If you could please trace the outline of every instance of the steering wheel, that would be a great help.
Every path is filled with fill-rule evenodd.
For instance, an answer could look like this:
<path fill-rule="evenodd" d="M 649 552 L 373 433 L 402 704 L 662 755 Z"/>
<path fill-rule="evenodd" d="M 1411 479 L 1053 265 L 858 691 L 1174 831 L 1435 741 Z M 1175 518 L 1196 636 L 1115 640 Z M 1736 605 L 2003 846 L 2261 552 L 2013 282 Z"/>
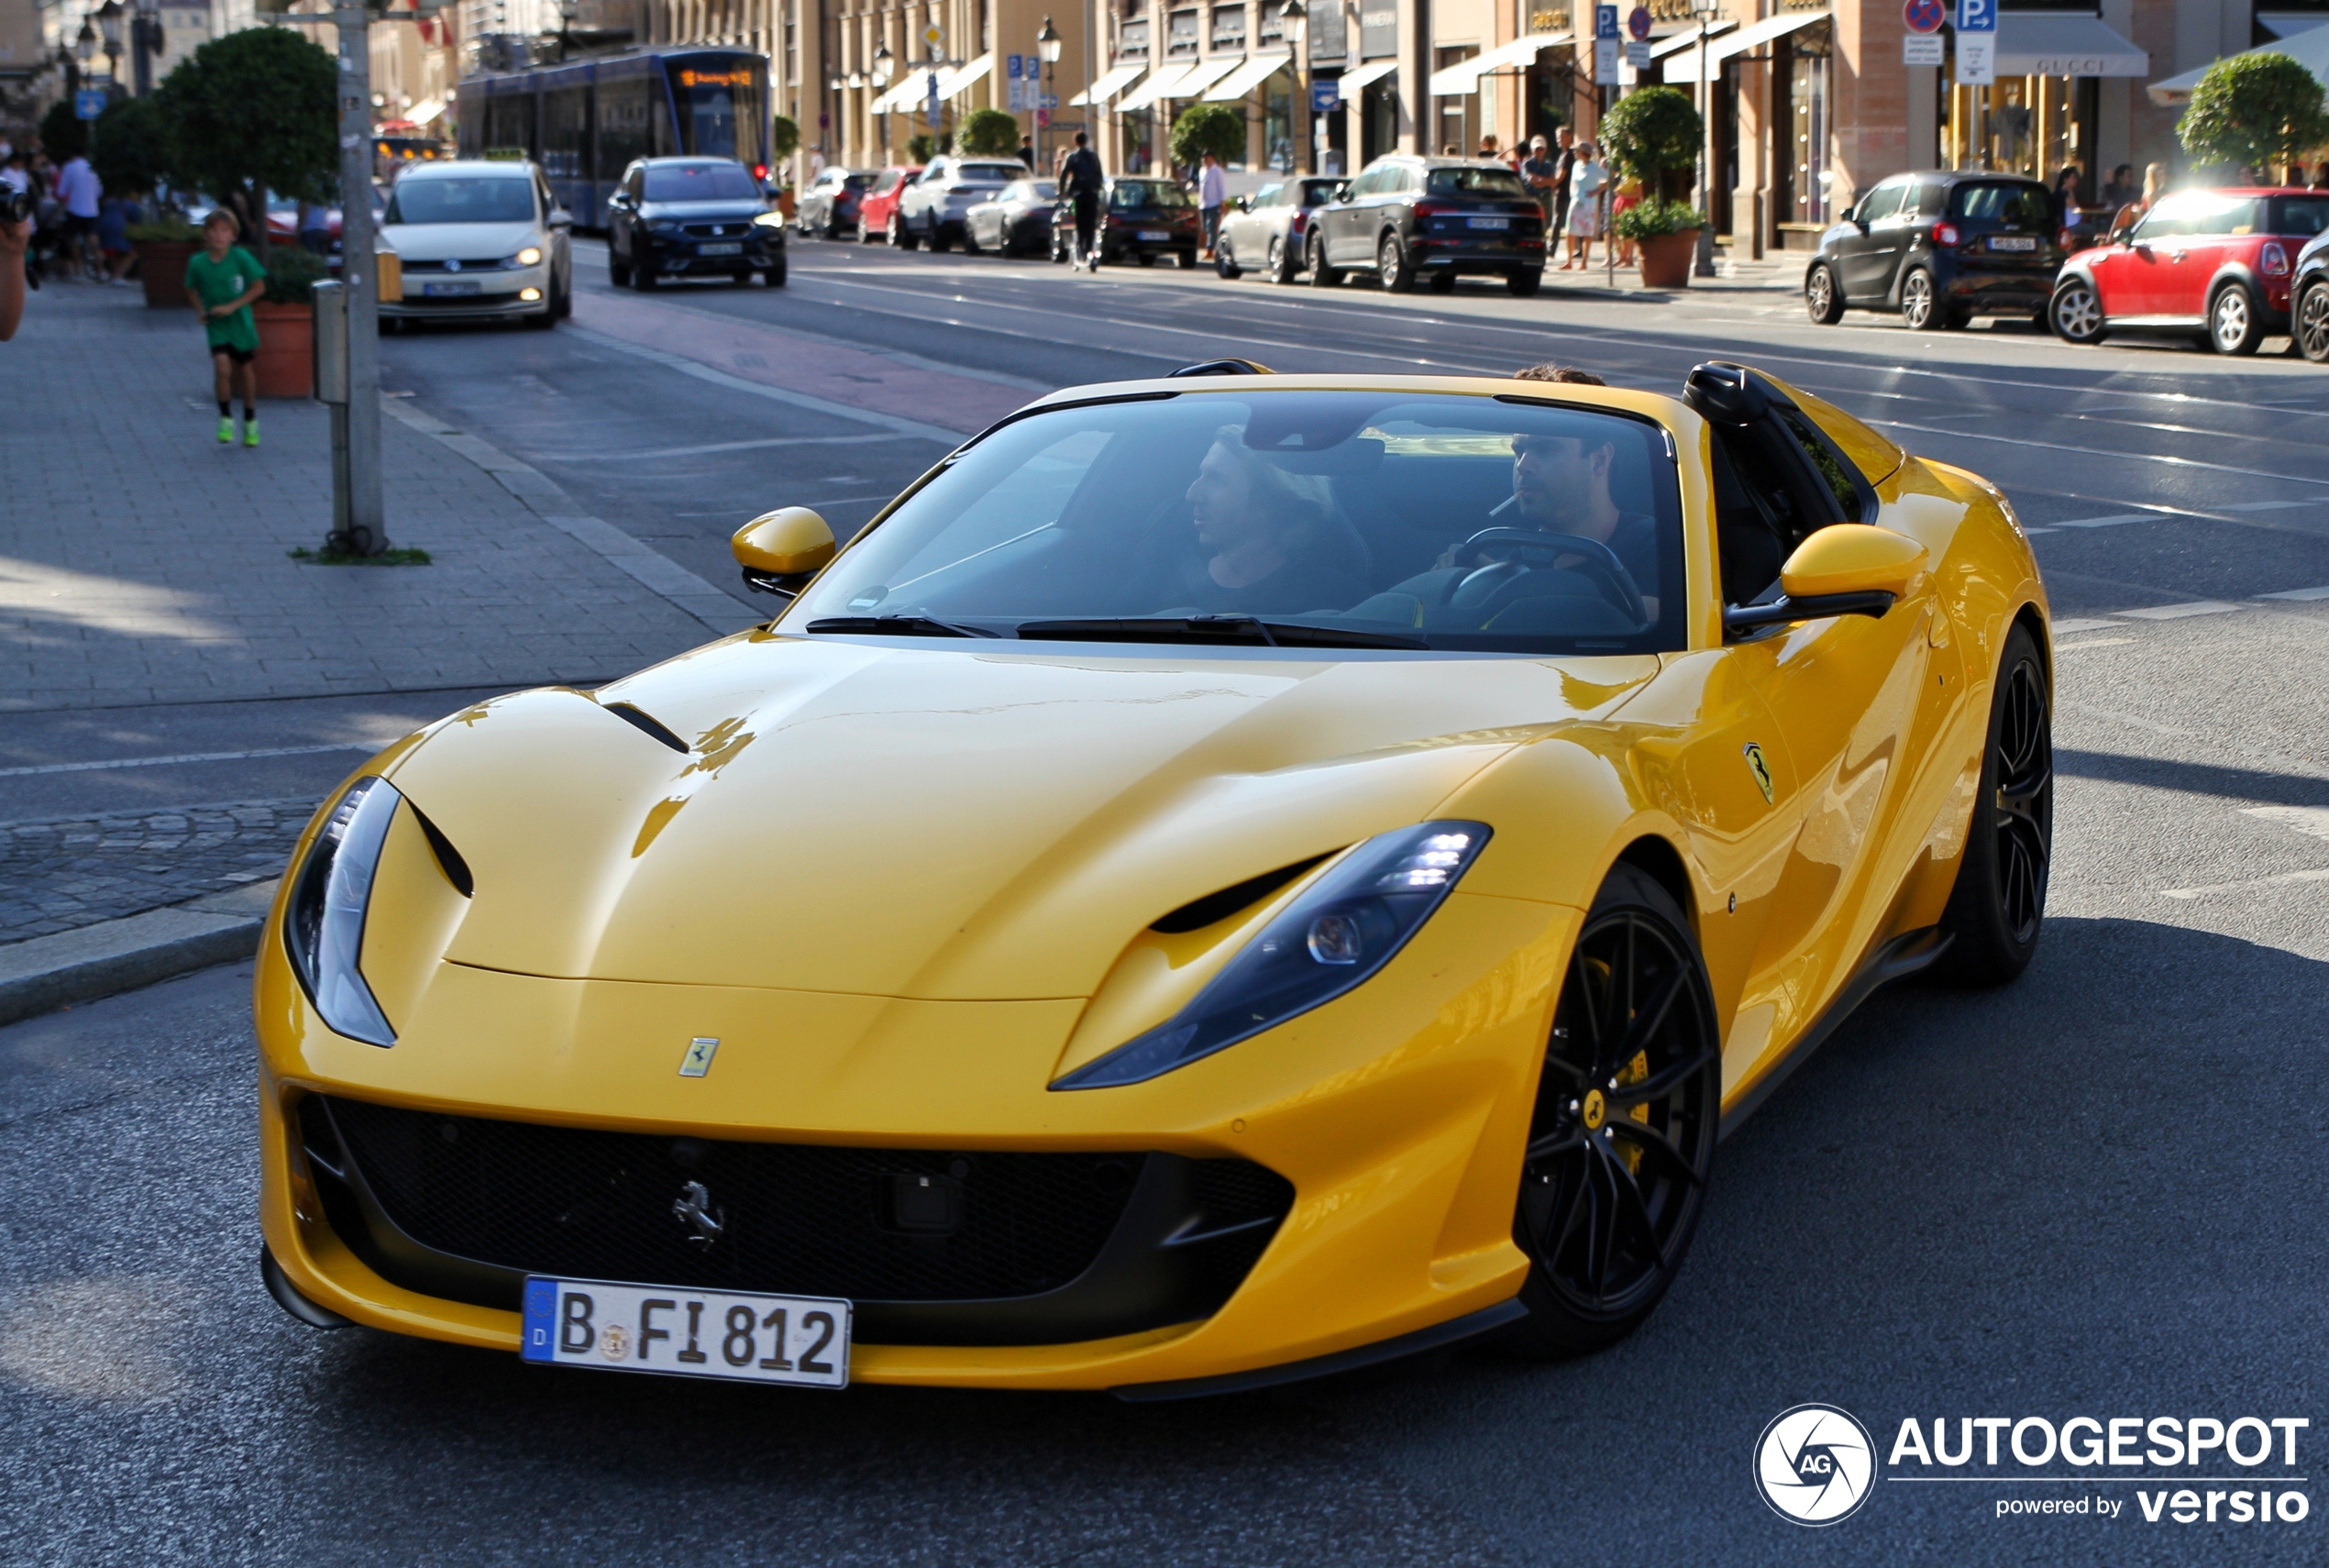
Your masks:
<path fill-rule="evenodd" d="M 1507 527 L 1489 527 L 1468 536 L 1452 553 L 1460 559 L 1478 547 L 1502 547 L 1521 553 L 1535 551 L 1550 558 L 1576 557 L 1586 574 L 1595 580 L 1617 606 L 1642 626 L 1649 626 L 1653 619 L 1639 589 L 1624 564 L 1606 544 L 1578 536 Z M 1511 563 L 1496 563 L 1480 571 L 1492 571 Z M 1459 580 L 1458 588 L 1472 579 Z"/>

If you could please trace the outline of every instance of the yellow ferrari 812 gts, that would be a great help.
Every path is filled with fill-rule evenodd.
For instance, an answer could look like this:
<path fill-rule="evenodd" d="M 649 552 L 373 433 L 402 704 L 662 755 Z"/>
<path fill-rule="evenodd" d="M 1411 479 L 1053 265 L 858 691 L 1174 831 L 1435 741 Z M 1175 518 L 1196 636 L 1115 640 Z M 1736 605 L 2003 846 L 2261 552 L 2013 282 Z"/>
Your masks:
<path fill-rule="evenodd" d="M 966 441 L 842 547 L 812 511 L 773 511 L 735 537 L 746 580 L 783 601 L 774 620 L 597 690 L 528 690 L 454 714 L 374 756 L 317 815 L 283 884 L 256 972 L 266 1283 L 293 1315 L 512 1351 L 536 1364 L 836 1386 L 850 1381 L 1103 1390 L 1153 1399 L 1281 1382 L 1478 1337 L 1545 1357 L 1607 1347 L 1645 1320 L 1683 1263 L 1718 1142 L 1876 986 L 1929 966 L 2002 984 L 2029 962 L 2040 931 L 2051 840 L 2050 656 L 2046 594 L 2021 525 L 2000 491 L 1756 370 L 1708 363 L 1675 396 L 1524 380 L 1289 375 L 1225 360 L 1169 378 L 1058 392 Z"/>

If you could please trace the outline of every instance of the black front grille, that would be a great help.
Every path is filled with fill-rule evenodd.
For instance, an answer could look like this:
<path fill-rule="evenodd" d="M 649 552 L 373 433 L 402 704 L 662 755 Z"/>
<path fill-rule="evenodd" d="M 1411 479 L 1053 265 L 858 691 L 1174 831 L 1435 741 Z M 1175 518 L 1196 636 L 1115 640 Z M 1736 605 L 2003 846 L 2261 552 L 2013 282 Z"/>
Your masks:
<path fill-rule="evenodd" d="M 734 237 L 747 236 L 752 226 L 750 221 L 732 221 L 723 223 L 690 223 L 682 226 L 683 232 L 691 237 Z"/>
<path fill-rule="evenodd" d="M 844 1297 L 859 1304 L 859 1336 L 890 1342 L 1018 1343 L 1091 1338 L 1209 1315 L 1234 1291 L 1267 1245 L 1295 1196 L 1289 1183 L 1259 1165 L 1139 1153 L 1041 1153 L 860 1148 L 634 1134 L 436 1114 L 316 1096 L 301 1102 L 300 1126 L 334 1229 L 382 1275 L 423 1293 L 513 1309 L 524 1274 Z M 700 1183 L 721 1231 L 707 1245 L 673 1208 Z"/>

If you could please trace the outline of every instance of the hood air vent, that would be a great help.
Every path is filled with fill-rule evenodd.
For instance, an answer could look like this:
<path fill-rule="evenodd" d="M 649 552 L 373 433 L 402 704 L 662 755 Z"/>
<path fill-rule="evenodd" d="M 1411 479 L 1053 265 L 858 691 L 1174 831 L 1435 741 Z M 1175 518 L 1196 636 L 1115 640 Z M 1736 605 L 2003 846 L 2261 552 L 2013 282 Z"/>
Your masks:
<path fill-rule="evenodd" d="M 1276 869 L 1197 899 L 1153 922 L 1152 929 L 1168 934 L 1195 931 L 1218 922 L 1270 896 L 1326 858 L 1323 854 Z"/>
<path fill-rule="evenodd" d="M 614 702 L 602 705 L 606 712 L 623 720 L 651 738 L 683 755 L 691 749 L 678 734 L 646 712 L 628 702 Z"/>

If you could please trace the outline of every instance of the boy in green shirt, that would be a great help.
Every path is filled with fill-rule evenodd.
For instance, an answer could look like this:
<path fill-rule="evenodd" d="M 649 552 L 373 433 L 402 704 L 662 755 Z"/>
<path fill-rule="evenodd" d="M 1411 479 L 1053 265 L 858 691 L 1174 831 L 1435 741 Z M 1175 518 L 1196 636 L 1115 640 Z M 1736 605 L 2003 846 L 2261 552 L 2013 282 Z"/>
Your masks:
<path fill-rule="evenodd" d="M 258 447 L 255 356 L 259 345 L 250 304 L 265 292 L 264 269 L 237 243 L 240 224 L 231 212 L 219 207 L 207 215 L 203 228 L 205 248 L 191 257 L 183 279 L 189 300 L 204 326 L 215 369 L 215 389 L 219 413 L 216 440 L 228 445 L 235 437 L 229 401 L 237 391 L 243 399 L 245 447 Z"/>

